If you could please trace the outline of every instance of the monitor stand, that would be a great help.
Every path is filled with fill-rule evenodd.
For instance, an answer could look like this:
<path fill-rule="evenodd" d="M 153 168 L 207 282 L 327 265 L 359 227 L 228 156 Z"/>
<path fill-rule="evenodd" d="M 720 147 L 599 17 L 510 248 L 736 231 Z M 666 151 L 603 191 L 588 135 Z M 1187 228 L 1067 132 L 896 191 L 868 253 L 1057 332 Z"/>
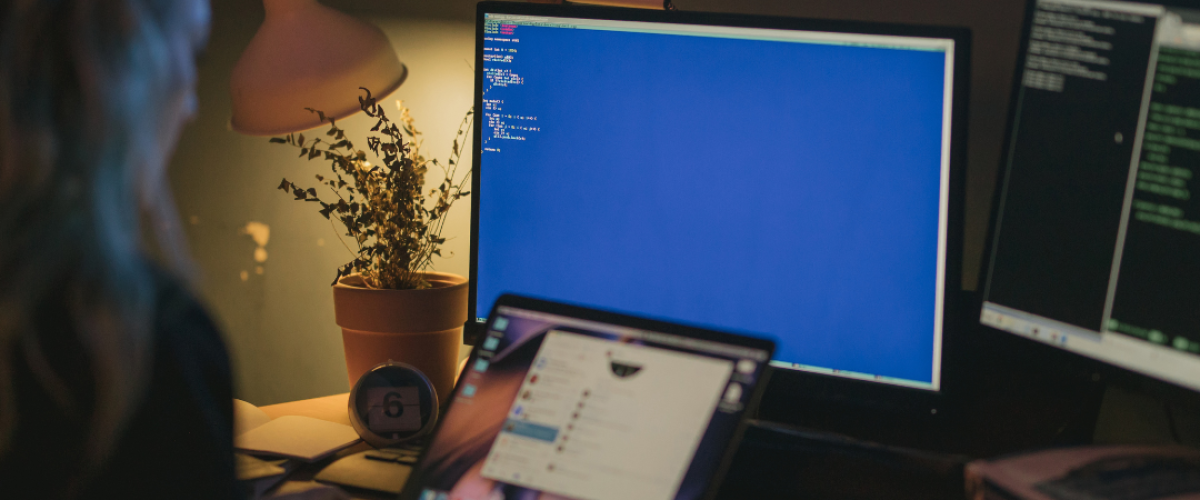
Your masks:
<path fill-rule="evenodd" d="M 752 420 L 729 469 L 722 481 L 718 499 L 788 499 L 795 498 L 818 499 L 873 498 L 906 499 L 963 499 L 963 467 L 971 458 L 963 455 L 939 453 L 867 442 L 829 433 L 809 431 Z"/>
<path fill-rule="evenodd" d="M 946 365 L 954 380 L 946 379 L 946 394 L 935 415 L 925 406 L 904 404 L 904 398 L 879 399 L 848 393 L 828 394 L 818 377 L 807 377 L 803 383 L 796 383 L 796 377 L 772 377 L 757 413 L 757 419 L 801 430 L 825 432 L 879 444 L 978 457 L 989 457 L 1010 452 L 1050 446 L 1091 444 L 1106 384 L 1093 370 L 1095 364 L 1072 354 L 1035 345 L 1031 341 L 978 326 L 979 300 L 972 291 L 970 295 L 963 303 L 976 305 L 958 321 L 960 350 Z"/>

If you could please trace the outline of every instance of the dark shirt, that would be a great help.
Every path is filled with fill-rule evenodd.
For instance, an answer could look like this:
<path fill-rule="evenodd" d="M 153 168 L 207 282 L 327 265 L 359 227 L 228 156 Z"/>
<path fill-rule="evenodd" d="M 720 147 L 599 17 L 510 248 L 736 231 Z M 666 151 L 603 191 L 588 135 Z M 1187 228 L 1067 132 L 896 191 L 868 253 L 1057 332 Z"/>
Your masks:
<path fill-rule="evenodd" d="M 147 392 L 97 476 L 83 485 L 80 498 L 111 498 L 228 499 L 241 497 L 234 478 L 232 447 L 232 394 L 229 358 L 219 332 L 201 306 L 171 278 L 157 272 L 157 306 L 152 373 Z M 83 413 L 58 411 L 44 390 L 35 383 L 28 365 L 17 361 L 16 382 L 19 418 L 12 448 L 0 460 L 0 498 L 61 498 L 71 478 L 78 474 L 87 430 Z M 85 395 L 91 373 L 76 336 L 47 334 L 42 344 L 52 365 L 63 375 L 67 386 L 83 395 L 83 407 L 94 407 L 94 398 Z"/>

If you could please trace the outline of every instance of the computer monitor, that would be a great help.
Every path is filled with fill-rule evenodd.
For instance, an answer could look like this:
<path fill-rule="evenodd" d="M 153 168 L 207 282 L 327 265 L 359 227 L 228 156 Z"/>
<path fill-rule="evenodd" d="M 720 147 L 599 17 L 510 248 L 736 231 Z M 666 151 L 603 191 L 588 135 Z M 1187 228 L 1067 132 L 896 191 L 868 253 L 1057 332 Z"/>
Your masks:
<path fill-rule="evenodd" d="M 1192 390 L 1200 390 L 1200 208 L 1192 195 L 1200 161 L 1200 11 L 1163 3 L 1078 0 L 1032 0 L 1029 5 L 1015 80 L 1010 126 L 997 192 L 990 257 L 986 260 L 981 324 L 1120 367 L 1115 373 L 1133 372 Z"/>
<path fill-rule="evenodd" d="M 969 31 L 961 29 L 708 14 L 484 2 L 479 5 L 477 25 L 475 170 L 469 315 L 478 325 L 501 293 L 510 292 L 725 330 L 767 334 L 778 339 L 775 370 L 841 382 L 937 395 L 944 388 L 945 324 L 960 286 L 962 172 Z"/>

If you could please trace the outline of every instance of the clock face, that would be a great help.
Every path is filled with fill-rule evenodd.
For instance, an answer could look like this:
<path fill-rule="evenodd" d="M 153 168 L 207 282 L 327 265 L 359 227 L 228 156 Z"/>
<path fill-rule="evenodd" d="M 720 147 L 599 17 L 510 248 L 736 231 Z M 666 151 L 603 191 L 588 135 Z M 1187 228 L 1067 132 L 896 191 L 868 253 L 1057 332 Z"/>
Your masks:
<path fill-rule="evenodd" d="M 364 440 L 375 447 L 385 447 L 397 445 L 426 434 L 436 422 L 438 411 L 438 402 L 432 385 L 421 371 L 405 363 L 389 362 L 377 366 L 362 376 L 353 389 L 350 398 L 350 419 L 355 429 Z"/>
<path fill-rule="evenodd" d="M 407 386 L 405 387 L 373 387 L 367 390 L 368 408 L 366 423 L 368 429 L 377 434 L 407 433 L 419 431 L 422 426 L 420 411 L 419 391 L 417 387 Z"/>

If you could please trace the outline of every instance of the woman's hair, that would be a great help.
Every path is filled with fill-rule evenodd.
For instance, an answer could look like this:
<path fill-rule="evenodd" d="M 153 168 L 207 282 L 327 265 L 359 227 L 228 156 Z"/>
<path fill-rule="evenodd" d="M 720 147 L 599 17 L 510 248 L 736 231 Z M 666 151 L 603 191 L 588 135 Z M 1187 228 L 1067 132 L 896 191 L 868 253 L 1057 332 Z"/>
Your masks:
<path fill-rule="evenodd" d="M 178 222 L 165 173 L 178 119 L 171 115 L 191 93 L 195 69 L 191 43 L 179 43 L 195 30 L 196 8 L 207 8 L 207 2 L 192 0 L 5 0 L 0 3 L 0 458 L 10 451 L 14 432 L 31 410 L 19 407 L 16 374 L 21 366 L 34 375 L 32 385 L 55 403 L 51 411 L 76 418 L 86 426 L 80 480 L 85 481 L 112 451 L 146 387 L 152 364 L 152 329 L 155 316 L 155 280 L 147 255 L 157 252 L 169 265 L 187 263 L 178 235 Z M 49 359 L 44 340 L 51 335 L 70 339 L 88 360 L 81 366 L 55 366 Z M 89 387 L 82 391 L 65 382 L 70 371 L 88 370 Z"/>

